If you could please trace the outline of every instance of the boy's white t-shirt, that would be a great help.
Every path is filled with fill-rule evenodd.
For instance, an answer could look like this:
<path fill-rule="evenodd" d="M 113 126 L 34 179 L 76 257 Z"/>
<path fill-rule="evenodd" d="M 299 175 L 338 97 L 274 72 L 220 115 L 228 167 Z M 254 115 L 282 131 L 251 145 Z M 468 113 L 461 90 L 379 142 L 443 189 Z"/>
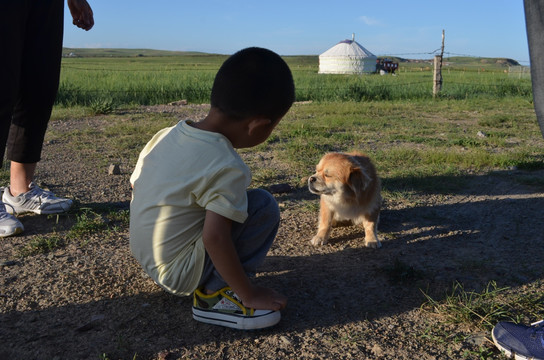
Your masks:
<path fill-rule="evenodd" d="M 176 126 L 161 130 L 152 138 L 142 151 L 130 180 L 134 188 L 130 208 L 130 248 L 133 254 L 153 280 L 168 291 L 178 295 L 190 295 L 198 285 L 203 269 L 205 257 L 205 250 L 202 240 L 202 234 L 206 210 L 209 210 L 237 222 L 242 223 L 247 219 L 247 189 L 251 180 L 251 172 L 232 146 L 229 140 L 221 134 L 200 130 L 189 125 L 191 121 L 180 121 Z"/>

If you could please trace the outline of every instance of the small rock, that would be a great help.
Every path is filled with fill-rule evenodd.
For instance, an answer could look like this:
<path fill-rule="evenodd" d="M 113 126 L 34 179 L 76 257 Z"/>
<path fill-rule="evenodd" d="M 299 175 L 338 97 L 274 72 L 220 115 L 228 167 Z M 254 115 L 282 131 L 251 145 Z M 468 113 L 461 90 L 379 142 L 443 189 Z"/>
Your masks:
<path fill-rule="evenodd" d="M 371 352 L 377 357 L 382 357 L 384 353 L 382 348 L 377 344 L 376 344 L 372 347 Z"/>
<path fill-rule="evenodd" d="M 110 164 L 109 168 L 108 169 L 108 174 L 111 175 L 119 175 L 121 173 L 120 168 L 118 164 Z"/>
<path fill-rule="evenodd" d="M 467 342 L 471 343 L 477 346 L 483 346 L 486 342 L 487 340 L 486 335 L 488 334 L 482 333 L 476 333 L 471 335 L 467 338 Z"/>
<path fill-rule="evenodd" d="M 286 345 L 290 345 L 293 343 L 285 336 L 281 335 L 280 338 L 281 341 Z"/>
<path fill-rule="evenodd" d="M 478 131 L 477 136 L 483 138 L 487 137 L 487 134 L 482 131 Z"/>
<path fill-rule="evenodd" d="M 183 106 L 188 104 L 187 100 L 183 99 L 183 100 L 176 101 L 169 103 L 168 104 L 168 105 L 175 106 Z"/>

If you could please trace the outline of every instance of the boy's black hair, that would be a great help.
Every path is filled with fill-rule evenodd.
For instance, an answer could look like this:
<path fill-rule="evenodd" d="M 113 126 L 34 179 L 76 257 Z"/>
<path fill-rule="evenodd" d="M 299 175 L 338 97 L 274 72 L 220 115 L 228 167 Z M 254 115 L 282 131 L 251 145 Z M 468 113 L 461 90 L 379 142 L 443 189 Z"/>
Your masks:
<path fill-rule="evenodd" d="M 274 121 L 278 120 L 285 115 L 295 100 L 295 89 L 291 71 L 283 59 L 278 54 L 263 48 L 251 47 L 239 51 L 232 55 L 222 64 L 215 78 L 211 93 L 211 106 L 215 107 L 232 119 L 240 120 L 250 117 L 261 116 Z"/>

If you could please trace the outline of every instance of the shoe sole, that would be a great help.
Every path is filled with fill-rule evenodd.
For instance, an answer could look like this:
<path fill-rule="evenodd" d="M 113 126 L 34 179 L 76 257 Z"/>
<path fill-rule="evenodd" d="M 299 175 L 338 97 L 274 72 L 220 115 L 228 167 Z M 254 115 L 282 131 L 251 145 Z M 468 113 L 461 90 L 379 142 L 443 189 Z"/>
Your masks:
<path fill-rule="evenodd" d="M 70 210 L 71 204 L 67 209 L 55 210 L 39 210 L 41 209 L 33 210 L 24 209 L 26 210 L 19 210 L 14 208 L 13 209 L 11 204 L 4 202 L 4 203 L 10 205 L 6 208 L 6 212 L 13 215 L 18 215 L 30 213 L 41 215 L 61 214 L 66 212 Z"/>
<path fill-rule="evenodd" d="M 8 237 L 10 236 L 14 236 L 19 234 L 23 232 L 25 230 L 22 228 L 16 228 L 14 232 L 6 234 L 0 234 L 0 238 Z"/>
<path fill-rule="evenodd" d="M 234 314 L 225 314 L 214 311 L 209 311 L 203 310 L 193 307 L 193 319 L 197 320 L 197 321 L 209 324 L 222 326 L 242 330 L 251 330 L 262 329 L 274 326 L 280 321 L 281 315 L 279 311 L 273 311 L 257 316 L 246 316 Z"/>

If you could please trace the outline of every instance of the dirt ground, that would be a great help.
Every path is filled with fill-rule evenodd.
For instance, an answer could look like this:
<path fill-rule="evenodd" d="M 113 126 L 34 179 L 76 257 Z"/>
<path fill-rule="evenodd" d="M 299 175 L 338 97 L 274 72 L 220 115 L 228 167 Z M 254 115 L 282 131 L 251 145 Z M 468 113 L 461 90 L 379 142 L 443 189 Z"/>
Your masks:
<path fill-rule="evenodd" d="M 20 257 L 20 250 L 32 239 L 57 233 L 63 235 L 74 222 L 75 215 L 56 217 L 25 215 L 20 217 L 26 229 L 25 234 L 0 240 L 0 359 L 385 359 L 450 359 L 477 358 L 484 348 L 488 358 L 502 358 L 490 341 L 490 334 L 466 325 L 446 323 L 443 317 L 421 309 L 426 293 L 439 301 L 457 280 L 466 289 L 481 290 L 492 280 L 513 292 L 542 293 L 544 289 L 544 220 L 544 186 L 531 184 L 530 179 L 544 176 L 544 171 L 530 172 L 512 170 L 490 174 L 467 176 L 463 188 L 449 193 L 416 194 L 410 207 L 385 198 L 379 228 L 383 245 L 379 250 L 363 248 L 363 231 L 354 227 L 334 228 L 331 243 L 321 247 L 312 247 L 309 242 L 316 228 L 317 213 L 297 211 L 296 200 L 317 198 L 302 185 L 289 193 L 275 194 L 282 211 L 282 221 L 276 241 L 256 280 L 289 296 L 289 302 L 278 325 L 270 329 L 248 332 L 231 330 L 199 323 L 191 318 L 191 298 L 177 297 L 164 292 L 147 277 L 130 254 L 128 229 L 124 226 L 110 230 L 107 234 L 95 233 L 45 254 Z M 130 198 L 129 178 L 132 164 L 121 163 L 121 175 L 108 175 L 107 166 L 110 161 L 98 160 L 85 151 L 69 152 L 61 135 L 75 128 L 107 126 L 107 118 L 98 116 L 86 119 L 54 121 L 49 126 L 58 136 L 46 142 L 38 176 L 39 182 L 58 194 L 76 199 L 79 207 L 112 207 L 128 210 Z M 404 264 L 417 275 L 394 281 L 390 271 L 397 264 Z M 187 116 L 183 107 L 162 107 L 160 111 L 172 111 L 181 119 Z M 438 178 L 443 183 L 457 179 Z M 151 107 L 141 111 L 159 111 Z"/>

